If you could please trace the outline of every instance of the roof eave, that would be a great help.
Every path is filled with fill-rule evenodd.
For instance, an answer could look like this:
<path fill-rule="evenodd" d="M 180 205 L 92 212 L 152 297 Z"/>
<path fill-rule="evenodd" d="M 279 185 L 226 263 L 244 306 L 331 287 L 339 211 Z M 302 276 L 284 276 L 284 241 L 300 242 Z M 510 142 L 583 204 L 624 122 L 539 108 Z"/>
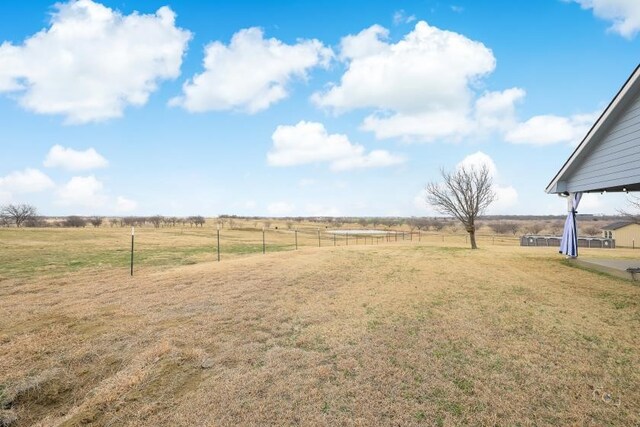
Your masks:
<path fill-rule="evenodd" d="M 594 124 L 587 133 L 583 139 L 545 189 L 545 192 L 550 194 L 555 193 L 561 193 L 566 191 L 566 186 L 564 186 L 558 185 L 574 162 L 589 144 L 594 136 L 603 126 L 608 120 L 612 113 L 633 87 L 640 83 L 640 65 L 639 63 L 604 111 L 601 114 Z"/>

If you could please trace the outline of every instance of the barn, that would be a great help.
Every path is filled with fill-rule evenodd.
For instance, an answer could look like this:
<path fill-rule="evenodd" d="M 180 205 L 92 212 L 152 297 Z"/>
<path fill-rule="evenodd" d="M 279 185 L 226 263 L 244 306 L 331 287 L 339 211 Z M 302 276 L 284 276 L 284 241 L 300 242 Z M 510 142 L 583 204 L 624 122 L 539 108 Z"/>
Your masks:
<path fill-rule="evenodd" d="M 637 244 L 640 247 L 640 224 L 627 221 L 619 221 L 607 225 L 602 228 L 603 232 L 603 237 L 615 240 L 616 247 L 624 247 L 635 248 Z"/>
<path fill-rule="evenodd" d="M 575 219 L 582 193 L 599 192 L 599 193 L 640 191 L 640 65 L 635 69 L 574 151 L 565 162 L 546 188 L 546 193 L 559 195 L 568 197 L 568 214 L 560 252 L 572 257 L 577 256 L 577 229 Z"/>

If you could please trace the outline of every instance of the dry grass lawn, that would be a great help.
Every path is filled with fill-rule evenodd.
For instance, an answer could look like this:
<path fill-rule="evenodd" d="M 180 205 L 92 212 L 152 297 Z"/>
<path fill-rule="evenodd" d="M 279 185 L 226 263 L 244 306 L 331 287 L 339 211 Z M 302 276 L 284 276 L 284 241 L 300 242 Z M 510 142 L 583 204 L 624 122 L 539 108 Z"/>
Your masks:
<path fill-rule="evenodd" d="M 6 276 L 0 280 L 0 396 L 2 419 L 16 426 L 99 426 L 357 425 L 640 425 L 640 287 L 633 283 L 567 266 L 552 248 L 527 248 L 484 245 L 479 251 L 469 251 L 461 244 L 401 242 L 383 245 L 314 248 L 190 265 L 143 269 L 131 279 L 125 270 L 82 268 L 64 275 Z"/>

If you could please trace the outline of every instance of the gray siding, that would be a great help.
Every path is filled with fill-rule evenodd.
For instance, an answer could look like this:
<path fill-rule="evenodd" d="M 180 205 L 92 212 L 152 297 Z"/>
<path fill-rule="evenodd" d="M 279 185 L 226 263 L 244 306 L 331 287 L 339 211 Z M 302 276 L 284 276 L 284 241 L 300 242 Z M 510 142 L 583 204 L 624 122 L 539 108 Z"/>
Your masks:
<path fill-rule="evenodd" d="M 623 109 L 606 129 L 602 129 L 601 135 L 597 136 L 597 142 L 589 152 L 583 154 L 582 158 L 575 170 L 571 171 L 566 183 L 566 190 L 570 192 L 586 191 L 610 187 L 627 186 L 640 183 L 640 97 L 637 92 L 631 102 Z"/>

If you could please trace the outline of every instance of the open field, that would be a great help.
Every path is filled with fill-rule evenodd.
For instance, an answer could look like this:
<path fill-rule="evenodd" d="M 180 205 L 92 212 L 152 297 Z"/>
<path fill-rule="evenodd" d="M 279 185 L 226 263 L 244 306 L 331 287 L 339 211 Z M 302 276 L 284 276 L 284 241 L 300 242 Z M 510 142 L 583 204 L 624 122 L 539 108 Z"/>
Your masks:
<path fill-rule="evenodd" d="M 522 248 L 480 238 L 481 250 L 468 251 L 461 236 L 431 236 L 422 240 L 373 245 L 315 247 L 312 232 L 301 251 L 293 252 L 289 233 L 271 233 L 275 250 L 265 256 L 238 256 L 261 251 L 260 239 L 242 242 L 242 234 L 225 236 L 224 245 L 239 248 L 220 263 L 213 262 L 211 229 L 186 230 L 139 230 L 138 236 L 141 268 L 134 278 L 127 276 L 129 234 L 124 229 L 40 230 L 0 230 L 0 398 L 4 419 L 18 418 L 14 425 L 272 425 L 636 425 L 640 424 L 640 287 L 632 283 L 568 266 L 553 248 Z M 584 255 L 635 257 L 632 250 L 582 250 Z"/>

